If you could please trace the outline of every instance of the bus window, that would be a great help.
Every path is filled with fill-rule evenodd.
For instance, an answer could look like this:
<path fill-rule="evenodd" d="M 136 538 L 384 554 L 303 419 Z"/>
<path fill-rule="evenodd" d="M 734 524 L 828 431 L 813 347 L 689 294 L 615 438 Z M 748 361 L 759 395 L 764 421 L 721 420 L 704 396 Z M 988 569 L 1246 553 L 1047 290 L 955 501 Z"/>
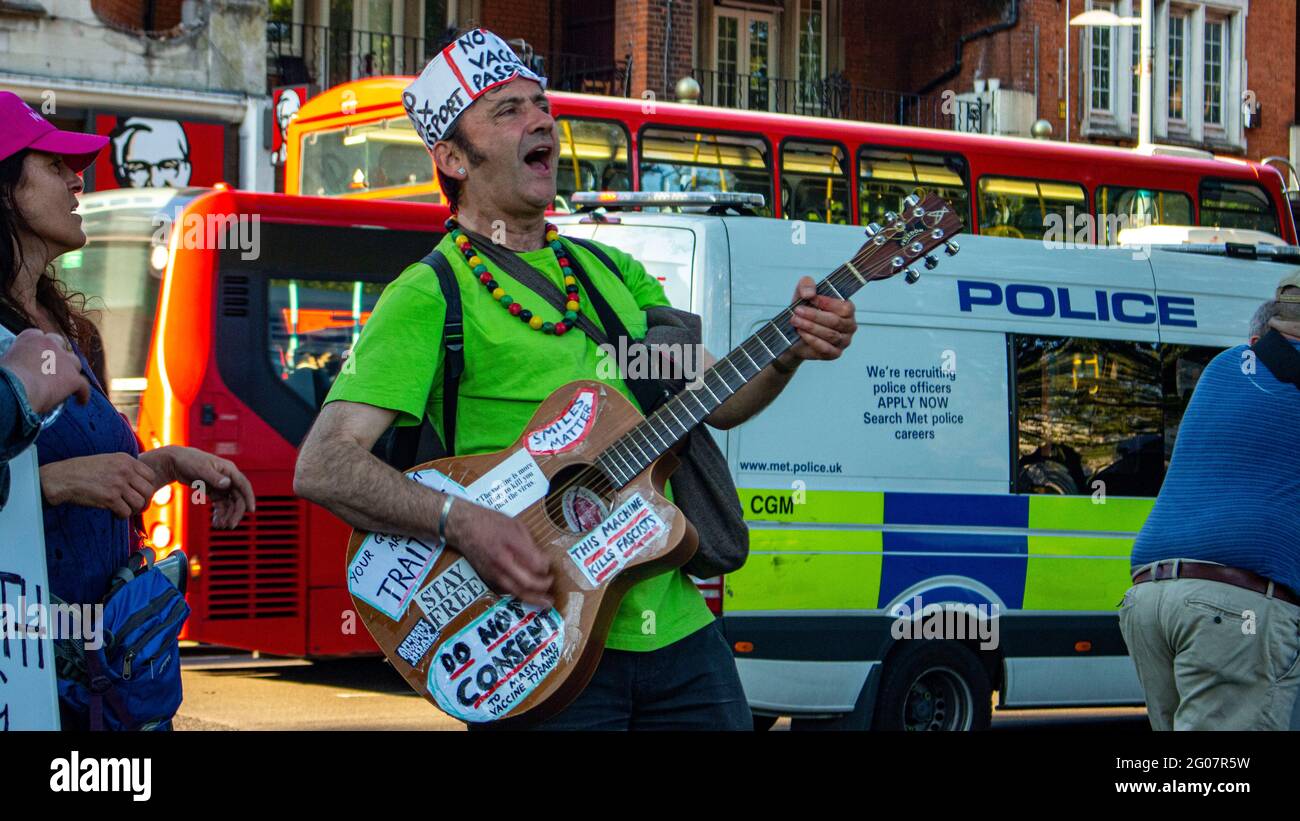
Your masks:
<path fill-rule="evenodd" d="M 884 213 L 902 211 L 902 200 L 914 193 L 933 193 L 945 199 L 959 215 L 966 230 L 971 225 L 965 160 L 957 155 L 929 154 L 870 148 L 863 148 L 859 154 L 859 224 L 885 223 Z"/>
<path fill-rule="evenodd" d="M 1087 197 L 1083 187 L 1072 183 L 1040 180 L 981 177 L 979 182 L 980 233 L 986 235 L 1040 240 L 1051 227 L 1050 215 L 1059 217 L 1061 230 L 1068 233 L 1076 215 L 1087 212 Z"/>
<path fill-rule="evenodd" d="M 267 351 L 272 371 L 313 409 L 320 406 L 343 365 L 343 354 L 351 349 L 374 308 L 384 286 L 376 282 L 269 278 L 267 282 Z"/>
<path fill-rule="evenodd" d="M 772 175 L 769 168 L 766 142 L 757 135 L 740 135 L 646 127 L 641 133 L 639 170 L 641 190 L 663 192 L 700 191 L 758 193 L 764 195 L 766 206 L 758 212 L 764 216 L 772 216 Z"/>
<path fill-rule="evenodd" d="M 302 137 L 300 193 L 305 195 L 332 196 L 363 193 L 371 190 L 430 183 L 434 180 L 432 159 L 408 118 L 401 116 L 330 131 L 311 132 Z"/>
<path fill-rule="evenodd" d="M 1107 186 L 1100 186 L 1096 194 L 1096 206 L 1099 216 L 1099 243 L 1103 245 L 1117 245 L 1119 232 L 1127 228 L 1136 228 L 1151 225 L 1176 225 L 1187 226 L 1193 224 L 1192 202 L 1190 197 L 1182 192 Z"/>
<path fill-rule="evenodd" d="M 559 136 L 557 179 L 557 195 L 565 200 L 575 191 L 606 190 L 632 190 L 628 167 L 628 137 L 625 128 L 617 122 L 558 117 L 556 122 Z"/>
<path fill-rule="evenodd" d="M 1016 469 L 1016 493 L 1091 495 L 1103 490 L 1106 495 L 1156 497 L 1164 477 L 1165 461 L 1162 377 L 1162 362 L 1155 343 L 1013 335 L 1013 346 L 1016 359 L 1016 403 L 1019 437 Z"/>
<path fill-rule="evenodd" d="M 841 224 L 849 224 L 851 216 L 847 182 L 848 176 L 847 152 L 842 145 L 812 142 L 787 141 L 781 145 L 781 178 L 782 216 L 786 218 Z"/>
<path fill-rule="evenodd" d="M 1264 190 L 1257 185 L 1207 179 L 1200 184 L 1200 225 L 1207 226 L 1256 230 L 1279 235 L 1277 220 L 1270 202 Z"/>

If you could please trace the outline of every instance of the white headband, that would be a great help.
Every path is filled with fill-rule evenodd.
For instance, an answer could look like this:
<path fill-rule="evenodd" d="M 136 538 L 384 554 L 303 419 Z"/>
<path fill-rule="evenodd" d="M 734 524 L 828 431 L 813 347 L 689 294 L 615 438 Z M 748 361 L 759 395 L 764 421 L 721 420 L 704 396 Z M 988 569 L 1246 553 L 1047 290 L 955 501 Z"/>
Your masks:
<path fill-rule="evenodd" d="M 483 29 L 476 29 L 457 38 L 430 61 L 416 80 L 404 90 L 402 97 L 404 107 L 417 132 L 431 150 L 456 120 L 478 97 L 491 88 L 519 77 L 536 81 L 545 89 L 547 80 L 525 66 L 506 42 L 497 35 Z"/>

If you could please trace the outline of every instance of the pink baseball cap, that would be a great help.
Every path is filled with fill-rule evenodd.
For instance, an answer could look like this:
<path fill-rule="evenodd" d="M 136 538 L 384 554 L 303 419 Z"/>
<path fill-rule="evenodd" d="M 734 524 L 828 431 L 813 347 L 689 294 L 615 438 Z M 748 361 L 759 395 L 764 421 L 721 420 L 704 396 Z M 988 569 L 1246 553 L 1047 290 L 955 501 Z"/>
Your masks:
<path fill-rule="evenodd" d="M 4 124 L 0 132 L 0 160 L 7 158 L 24 149 L 29 149 L 61 155 L 73 171 L 80 172 L 92 163 L 95 157 L 108 141 L 108 137 L 59 130 L 12 92 L 0 91 L 0 123 Z"/>

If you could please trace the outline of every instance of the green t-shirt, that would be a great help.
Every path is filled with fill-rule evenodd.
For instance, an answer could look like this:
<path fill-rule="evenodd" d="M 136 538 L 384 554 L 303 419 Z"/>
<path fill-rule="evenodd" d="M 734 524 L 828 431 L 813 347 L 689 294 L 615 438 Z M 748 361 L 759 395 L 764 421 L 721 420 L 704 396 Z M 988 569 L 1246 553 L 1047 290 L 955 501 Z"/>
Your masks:
<path fill-rule="evenodd" d="M 452 265 L 463 299 L 465 370 L 460 379 L 455 446 L 458 456 L 506 449 L 520 436 L 539 404 L 556 389 L 581 378 L 604 381 L 637 404 L 621 379 L 603 379 L 597 366 L 602 356 L 593 340 L 577 329 L 560 337 L 535 331 L 503 308 L 472 273 L 449 234 L 437 246 Z M 352 401 L 397 411 L 399 425 L 416 425 L 426 413 L 441 434 L 444 300 L 435 272 L 427 264 L 415 263 L 385 288 L 353 351 L 349 365 L 338 377 L 325 401 Z M 620 650 L 651 651 L 671 644 L 713 621 L 701 594 L 683 571 L 676 570 L 636 583 L 625 596 L 611 626 L 606 647 Z M 646 333 L 645 307 L 669 305 L 661 284 L 637 261 L 617 249 L 601 245 L 622 272 L 622 282 L 585 249 L 566 242 L 569 253 L 585 271 L 635 338 Z M 505 291 L 544 321 L 560 321 L 560 315 L 547 302 L 486 259 L 485 264 Z M 547 248 L 519 256 L 562 289 L 563 277 L 553 249 Z M 584 292 L 581 311 L 597 325 L 601 324 Z"/>

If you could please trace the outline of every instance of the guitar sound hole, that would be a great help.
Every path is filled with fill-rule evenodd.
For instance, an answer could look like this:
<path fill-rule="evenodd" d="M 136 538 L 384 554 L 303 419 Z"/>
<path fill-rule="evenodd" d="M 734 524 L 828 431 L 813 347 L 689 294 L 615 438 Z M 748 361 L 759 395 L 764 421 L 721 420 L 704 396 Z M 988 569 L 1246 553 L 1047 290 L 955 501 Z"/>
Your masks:
<path fill-rule="evenodd" d="M 604 477 L 584 464 L 573 464 L 565 467 L 551 479 L 549 492 L 545 504 L 548 516 L 558 529 L 579 534 L 589 532 L 609 515 L 611 504 L 610 490 Z"/>

